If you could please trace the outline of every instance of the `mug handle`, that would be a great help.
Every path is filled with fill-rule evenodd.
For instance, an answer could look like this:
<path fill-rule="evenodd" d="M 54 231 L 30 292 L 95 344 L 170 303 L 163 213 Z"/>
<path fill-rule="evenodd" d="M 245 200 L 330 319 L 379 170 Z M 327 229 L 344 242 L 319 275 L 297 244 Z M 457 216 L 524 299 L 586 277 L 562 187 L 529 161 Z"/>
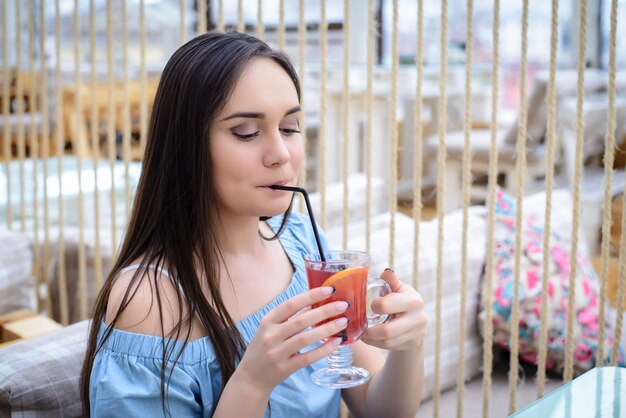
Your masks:
<path fill-rule="evenodd" d="M 379 296 L 384 296 L 393 292 L 387 282 L 379 278 L 368 278 L 367 285 L 367 292 L 374 288 L 379 288 Z M 389 314 L 374 314 L 372 315 L 367 315 L 367 326 L 370 327 L 386 323 L 389 319 Z"/>

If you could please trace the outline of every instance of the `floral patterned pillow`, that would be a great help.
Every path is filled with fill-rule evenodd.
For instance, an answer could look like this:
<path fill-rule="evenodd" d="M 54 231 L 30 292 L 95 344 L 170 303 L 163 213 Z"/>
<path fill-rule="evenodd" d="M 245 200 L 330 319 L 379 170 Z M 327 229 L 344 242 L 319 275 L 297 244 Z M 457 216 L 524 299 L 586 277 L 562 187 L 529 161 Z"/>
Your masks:
<path fill-rule="evenodd" d="M 523 222 L 519 296 L 519 354 L 523 360 L 536 364 L 538 359 L 541 313 L 541 279 L 543 272 L 542 260 L 543 230 L 543 220 L 536 214 L 530 214 Z M 507 350 L 510 345 L 510 324 L 514 287 L 516 206 L 514 198 L 498 189 L 496 205 L 495 233 L 493 304 L 493 342 Z M 547 307 L 548 341 L 547 368 L 559 373 L 563 372 L 567 332 L 567 312 L 570 266 L 569 255 L 571 244 L 555 231 L 551 234 L 551 241 Z M 598 345 L 599 280 L 589 260 L 579 253 L 577 257 L 575 300 L 576 313 L 573 334 L 575 351 L 574 366 L 577 375 L 595 366 L 595 355 Z M 608 362 L 613 341 L 613 334 L 609 324 L 605 322 L 605 351 Z M 623 366 L 624 360 L 620 351 L 619 362 Z"/>

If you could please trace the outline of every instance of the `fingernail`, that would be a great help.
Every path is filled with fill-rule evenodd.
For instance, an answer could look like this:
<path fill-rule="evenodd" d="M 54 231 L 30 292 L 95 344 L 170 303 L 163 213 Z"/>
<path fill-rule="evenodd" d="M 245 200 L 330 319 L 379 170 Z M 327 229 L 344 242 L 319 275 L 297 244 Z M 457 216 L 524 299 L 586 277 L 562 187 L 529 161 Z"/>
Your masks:
<path fill-rule="evenodd" d="M 346 317 L 342 317 L 334 321 L 337 326 L 345 326 L 347 324 L 348 320 Z"/>
<path fill-rule="evenodd" d="M 340 345 L 343 340 L 341 340 L 343 339 L 339 337 L 332 340 L 332 345 L 338 346 L 339 345 Z"/>
<path fill-rule="evenodd" d="M 337 302 L 335 305 L 335 309 L 339 312 L 341 312 L 347 310 L 349 306 L 350 306 L 348 302 L 342 301 L 341 302 Z"/>
<path fill-rule="evenodd" d="M 334 287 L 329 286 L 325 286 L 320 289 L 322 289 L 321 291 L 323 295 L 331 295 L 335 291 Z"/>
<path fill-rule="evenodd" d="M 393 269 L 389 268 L 385 268 L 385 271 L 392 271 L 390 272 L 395 273 Z"/>

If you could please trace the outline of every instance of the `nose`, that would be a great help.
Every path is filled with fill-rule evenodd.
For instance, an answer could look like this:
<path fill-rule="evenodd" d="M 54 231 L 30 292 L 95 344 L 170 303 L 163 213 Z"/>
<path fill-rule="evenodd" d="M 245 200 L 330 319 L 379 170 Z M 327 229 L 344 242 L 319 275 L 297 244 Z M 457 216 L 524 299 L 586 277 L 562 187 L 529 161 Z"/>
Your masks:
<path fill-rule="evenodd" d="M 289 149 L 279 130 L 277 129 L 271 134 L 266 137 L 267 140 L 263 159 L 264 165 L 268 167 L 277 166 L 281 166 L 289 162 L 291 157 Z"/>

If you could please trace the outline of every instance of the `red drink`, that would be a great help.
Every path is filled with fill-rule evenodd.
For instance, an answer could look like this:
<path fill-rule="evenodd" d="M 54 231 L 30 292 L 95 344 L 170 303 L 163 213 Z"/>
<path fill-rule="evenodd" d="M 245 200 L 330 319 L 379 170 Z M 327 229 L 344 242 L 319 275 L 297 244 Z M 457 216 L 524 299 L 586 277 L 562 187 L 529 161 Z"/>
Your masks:
<path fill-rule="evenodd" d="M 342 345 L 351 344 L 358 340 L 365 331 L 367 327 L 366 306 L 366 288 L 368 271 L 367 267 L 353 267 L 340 271 L 336 271 L 317 270 L 307 266 L 306 270 L 310 290 L 311 289 L 322 286 L 333 286 L 336 290 L 327 300 L 322 303 L 313 305 L 313 308 L 332 302 L 345 301 L 350 304 L 349 308 L 344 312 L 317 325 L 329 322 L 343 316 L 348 317 L 348 323 L 346 328 L 335 336 L 343 338 Z"/>

